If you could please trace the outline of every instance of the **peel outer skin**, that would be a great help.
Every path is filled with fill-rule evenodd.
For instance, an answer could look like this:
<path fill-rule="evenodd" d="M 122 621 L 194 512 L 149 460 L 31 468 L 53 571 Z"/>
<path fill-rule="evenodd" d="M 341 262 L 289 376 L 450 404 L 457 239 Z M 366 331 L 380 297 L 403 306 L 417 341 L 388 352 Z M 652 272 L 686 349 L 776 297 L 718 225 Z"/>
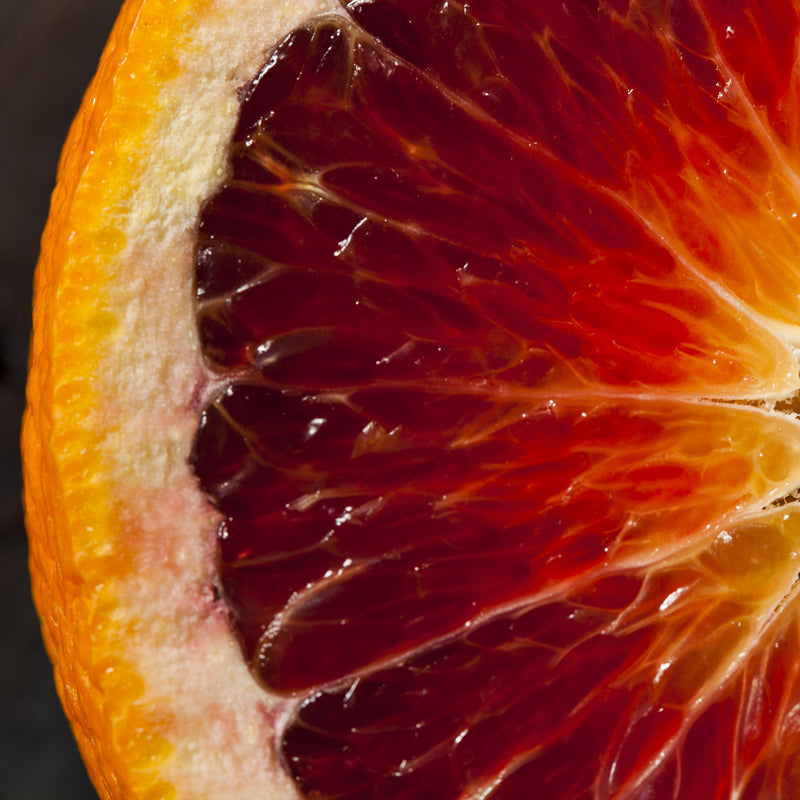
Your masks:
<path fill-rule="evenodd" d="M 202 365 L 192 320 L 194 228 L 201 203 L 224 176 L 225 147 L 236 117 L 239 90 L 259 70 L 266 51 L 297 23 L 332 6 L 322 0 L 235 2 L 228 0 L 130 0 L 124 5 L 64 147 L 37 269 L 27 408 L 23 423 L 25 501 L 34 599 L 41 618 L 44 641 L 55 666 L 56 685 L 89 772 L 102 799 L 288 800 L 297 795 L 272 755 L 275 724 L 286 709 L 256 686 L 239 652 L 221 603 L 213 594 L 216 519 L 185 464 L 197 421 L 200 397 L 213 380 Z"/>
<path fill-rule="evenodd" d="M 102 797 L 121 797 L 124 763 L 117 753 L 109 752 L 98 733 L 105 728 L 102 712 L 102 692 L 92 677 L 90 665 L 76 653 L 78 639 L 84 639 L 74 600 L 80 591 L 69 561 L 70 535 L 61 504 L 65 489 L 57 454 L 49 447 L 55 426 L 54 389 L 59 380 L 58 367 L 51 356 L 56 330 L 57 285 L 67 267 L 64 250 L 70 237 L 70 201 L 74 196 L 99 139 L 105 114 L 97 100 L 111 82 L 124 57 L 121 52 L 142 5 L 141 1 L 127 4 L 116 21 L 99 66 L 70 130 L 58 166 L 56 187 L 51 200 L 51 212 L 42 238 L 41 253 L 35 275 L 34 323 L 30 349 L 27 406 L 23 420 L 22 441 L 25 480 L 24 495 L 34 599 L 42 621 L 42 633 L 47 651 L 54 663 L 56 687 L 69 719 L 90 777 Z"/>

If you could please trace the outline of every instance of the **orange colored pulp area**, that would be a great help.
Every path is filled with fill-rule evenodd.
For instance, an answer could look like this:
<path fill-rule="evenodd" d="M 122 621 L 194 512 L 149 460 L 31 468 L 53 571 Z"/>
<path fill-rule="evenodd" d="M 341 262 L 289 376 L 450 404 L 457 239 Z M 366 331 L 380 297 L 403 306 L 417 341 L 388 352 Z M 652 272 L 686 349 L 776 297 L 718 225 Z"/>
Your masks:
<path fill-rule="evenodd" d="M 197 263 L 199 326 L 205 355 L 219 382 L 196 439 L 191 463 L 224 520 L 219 543 L 221 587 L 254 674 L 265 686 L 301 702 L 283 734 L 283 758 L 305 796 L 319 798 L 484 798 L 513 800 L 547 786 L 547 798 L 647 797 L 776 797 L 799 768 L 795 738 L 777 735 L 798 699 L 796 597 L 800 520 L 787 498 L 800 482 L 800 425 L 787 413 L 798 384 L 795 352 L 800 296 L 794 63 L 799 19 L 787 3 L 731 9 L 721 4 L 600 3 L 591 14 L 581 3 L 362 1 L 346 4 L 353 21 L 323 20 L 296 31 L 277 48 L 246 96 L 231 152 L 231 176 L 201 217 Z"/>

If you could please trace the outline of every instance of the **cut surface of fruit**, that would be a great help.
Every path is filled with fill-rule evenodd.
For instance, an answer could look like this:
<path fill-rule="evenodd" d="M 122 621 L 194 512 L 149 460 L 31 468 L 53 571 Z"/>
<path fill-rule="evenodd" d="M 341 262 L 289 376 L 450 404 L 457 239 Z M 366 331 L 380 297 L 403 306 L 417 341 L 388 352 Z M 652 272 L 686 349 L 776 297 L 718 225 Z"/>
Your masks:
<path fill-rule="evenodd" d="M 127 3 L 67 147 L 40 263 L 25 445 L 34 588 L 64 701 L 99 791 L 106 798 L 385 800 L 590 800 L 792 800 L 800 777 L 800 591 L 798 340 L 800 336 L 800 111 L 797 75 L 800 10 L 791 2 L 447 0 L 360 0 L 301 3 L 143 0 Z"/>

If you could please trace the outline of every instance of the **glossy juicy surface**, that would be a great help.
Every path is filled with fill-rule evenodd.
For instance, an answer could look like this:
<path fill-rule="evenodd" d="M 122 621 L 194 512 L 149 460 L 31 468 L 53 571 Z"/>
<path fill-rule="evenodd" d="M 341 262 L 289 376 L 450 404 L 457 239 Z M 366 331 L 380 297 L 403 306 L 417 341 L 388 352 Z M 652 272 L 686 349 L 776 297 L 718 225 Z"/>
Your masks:
<path fill-rule="evenodd" d="M 792 347 L 800 319 L 796 74 L 798 12 L 788 3 L 596 2 L 353 0 L 343 14 L 299 28 L 276 49 L 246 94 L 231 152 L 231 176 L 204 210 L 197 253 L 198 324 L 208 365 L 219 375 L 219 390 L 203 414 L 192 458 L 199 480 L 225 518 L 219 542 L 221 588 L 248 661 L 262 685 L 299 703 L 282 736 L 282 756 L 306 798 L 569 798 L 787 798 L 800 769 L 791 720 L 797 706 L 798 625 L 792 588 L 800 565 L 800 519 L 788 500 L 800 479 L 800 428 L 791 412 L 798 369 Z"/>

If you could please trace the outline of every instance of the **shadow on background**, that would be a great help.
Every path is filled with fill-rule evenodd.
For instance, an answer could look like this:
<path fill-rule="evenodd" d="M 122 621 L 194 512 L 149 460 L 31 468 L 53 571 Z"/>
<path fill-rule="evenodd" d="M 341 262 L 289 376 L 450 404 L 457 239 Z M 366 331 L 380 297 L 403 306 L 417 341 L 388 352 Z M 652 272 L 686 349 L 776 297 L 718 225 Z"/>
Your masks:
<path fill-rule="evenodd" d="M 31 602 L 21 500 L 22 481 L 18 445 L 20 419 L 24 404 L 24 389 L 30 322 L 30 304 L 32 276 L 53 185 L 59 152 L 82 95 L 90 79 L 120 4 L 119 0 L 0 0 L 0 239 L 0 427 L 3 457 L 0 467 L 0 583 L 4 597 L 0 610 L 0 694 L 0 796 L 9 800 L 98 800 L 88 779 L 55 692 L 51 667 L 42 646 L 38 622 Z"/>

